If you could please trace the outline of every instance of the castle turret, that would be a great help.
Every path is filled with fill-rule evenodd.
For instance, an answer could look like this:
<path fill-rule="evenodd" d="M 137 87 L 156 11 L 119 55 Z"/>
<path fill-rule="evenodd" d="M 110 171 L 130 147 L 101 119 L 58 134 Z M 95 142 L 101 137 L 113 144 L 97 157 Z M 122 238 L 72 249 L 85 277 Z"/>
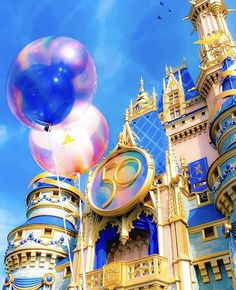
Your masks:
<path fill-rule="evenodd" d="M 215 96 L 219 94 L 219 78 L 221 62 L 227 55 L 236 57 L 236 47 L 226 23 L 227 14 L 232 10 L 226 8 L 225 2 L 222 0 L 191 0 L 191 9 L 188 17 L 192 23 L 199 36 L 199 40 L 194 43 L 201 45 L 200 52 L 200 66 L 201 72 L 198 79 L 197 86 L 198 90 L 203 98 L 206 99 L 210 114 L 214 116 L 213 108 L 215 105 Z"/>
<path fill-rule="evenodd" d="M 10 232 L 8 236 L 8 247 L 6 251 L 5 258 L 6 271 L 8 275 L 5 281 L 5 289 L 25 289 L 26 287 L 33 289 L 59 289 L 70 282 L 65 280 L 71 272 L 71 267 L 72 251 L 75 246 L 75 239 L 77 235 L 77 220 L 73 215 L 79 212 L 79 200 L 82 195 L 74 186 L 74 180 L 62 178 L 58 180 L 54 177 L 44 173 L 37 176 L 31 181 L 30 186 L 32 189 L 28 195 L 26 201 L 27 209 L 26 211 L 27 221 Z"/>
<path fill-rule="evenodd" d="M 234 289 L 236 289 L 236 265 L 235 261 L 236 253 L 235 245 L 236 241 L 235 223 L 236 219 L 236 193 L 235 189 L 236 179 L 236 118 L 235 120 L 236 112 L 236 70 L 235 63 L 231 57 L 227 57 L 223 62 L 221 66 L 220 83 L 221 83 L 219 96 L 216 96 L 216 104 L 215 113 L 211 121 L 210 131 L 210 135 L 212 142 L 216 147 L 220 155 L 212 165 L 209 170 L 208 175 L 208 183 L 211 190 L 215 195 L 215 206 L 227 217 L 228 221 L 224 227 L 224 232 L 226 237 L 230 236 L 231 261 L 232 265 L 233 281 Z"/>
<path fill-rule="evenodd" d="M 217 149 L 219 156 L 209 168 L 207 179 L 209 188 L 213 194 L 215 205 L 218 210 L 229 219 L 229 223 L 227 223 L 225 233 L 229 235 L 229 229 L 232 229 L 231 234 L 231 242 L 230 251 L 234 289 L 236 289 L 236 268 L 235 259 L 236 255 L 234 231 L 233 227 L 235 219 L 235 175 L 236 170 L 235 147 L 235 136 L 236 90 L 236 74 L 234 61 L 236 58 L 236 47 L 228 28 L 225 20 L 229 11 L 226 7 L 224 0 L 193 0 L 189 16 L 199 36 L 199 40 L 194 43 L 201 45 L 200 51 L 201 69 L 197 85 L 200 94 L 206 101 L 209 111 L 210 138 L 213 146 Z"/>

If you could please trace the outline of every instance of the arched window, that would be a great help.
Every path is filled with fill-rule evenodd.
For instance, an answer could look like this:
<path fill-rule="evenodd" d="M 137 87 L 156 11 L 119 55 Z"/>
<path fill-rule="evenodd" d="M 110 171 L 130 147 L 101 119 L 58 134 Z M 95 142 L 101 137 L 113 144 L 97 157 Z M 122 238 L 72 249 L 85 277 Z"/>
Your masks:
<path fill-rule="evenodd" d="M 110 242 L 118 236 L 117 229 L 118 231 L 118 227 L 117 226 L 113 227 L 111 226 L 113 225 L 109 224 L 99 233 L 100 238 L 97 241 L 95 247 L 95 255 L 94 266 L 94 270 L 101 268 L 106 264 L 108 247 L 108 243 Z"/>
<path fill-rule="evenodd" d="M 153 222 L 153 218 L 150 216 L 148 216 L 144 213 L 142 213 L 138 219 L 133 222 L 133 226 L 138 229 L 140 230 L 149 231 L 149 240 L 148 251 L 148 255 L 157 254 L 159 253 L 158 246 L 158 237 L 156 224 Z"/>

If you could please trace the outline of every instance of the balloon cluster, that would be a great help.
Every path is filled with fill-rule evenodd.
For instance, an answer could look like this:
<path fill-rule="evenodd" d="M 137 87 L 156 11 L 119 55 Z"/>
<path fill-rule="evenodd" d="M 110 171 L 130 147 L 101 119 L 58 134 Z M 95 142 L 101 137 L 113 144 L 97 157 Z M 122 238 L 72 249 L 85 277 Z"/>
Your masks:
<path fill-rule="evenodd" d="M 108 143 L 108 126 L 106 121 L 102 114 L 91 103 L 95 94 L 96 84 L 96 70 L 92 59 L 85 46 L 78 41 L 68 37 L 54 37 L 50 36 L 39 39 L 29 44 L 21 50 L 11 68 L 9 73 L 7 85 L 7 95 L 9 107 L 16 118 L 31 128 L 29 139 L 30 145 L 30 149 L 34 159 L 43 169 L 52 173 L 67 176 L 73 176 L 77 174 L 81 174 L 91 169 L 101 158 L 105 153 Z"/>

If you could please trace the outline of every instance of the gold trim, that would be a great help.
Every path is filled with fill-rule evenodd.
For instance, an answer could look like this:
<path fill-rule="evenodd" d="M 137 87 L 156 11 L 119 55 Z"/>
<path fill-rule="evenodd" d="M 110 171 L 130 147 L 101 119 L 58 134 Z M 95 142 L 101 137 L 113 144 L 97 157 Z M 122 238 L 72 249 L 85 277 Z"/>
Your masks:
<path fill-rule="evenodd" d="M 8 287 L 13 283 L 15 278 L 12 274 L 8 274 L 9 280 L 8 282 L 4 282 L 4 284 L 7 288 Z"/>
<path fill-rule="evenodd" d="M 44 204 L 38 203 L 34 205 L 27 209 L 27 217 L 32 214 L 30 213 L 36 209 L 34 208 L 46 208 L 48 209 L 49 207 L 53 209 L 54 208 L 61 210 L 61 211 L 65 211 L 68 213 L 74 213 L 76 211 L 77 205 L 71 201 L 67 201 L 70 203 L 68 204 L 63 204 L 61 207 L 60 203 L 56 204 L 55 203 L 51 203 L 48 201 L 42 201 L 45 202 Z M 73 206 L 74 208 L 73 210 L 70 206 Z M 63 208 L 63 210 L 62 210 L 62 206 Z M 34 217 L 33 215 L 32 219 Z"/>
<path fill-rule="evenodd" d="M 221 219 L 216 221 L 214 221 L 207 223 L 201 224 L 197 226 L 188 228 L 188 231 L 190 235 L 196 233 L 201 232 L 203 229 L 204 228 L 212 226 L 218 227 L 222 226 L 227 219 L 225 218 Z"/>
<path fill-rule="evenodd" d="M 62 271 L 63 270 L 68 266 L 70 266 L 70 263 L 68 262 L 64 263 L 66 264 L 62 264 L 58 266 L 55 266 L 55 270 L 58 272 Z"/>
<path fill-rule="evenodd" d="M 130 184 L 135 181 L 135 180 L 139 175 L 141 171 L 141 164 L 140 160 L 139 160 L 136 158 L 128 158 L 127 160 L 123 160 L 120 165 L 119 163 L 117 168 L 116 166 L 116 169 L 114 175 L 115 182 L 121 186 L 129 185 Z M 138 164 L 138 169 L 134 176 L 133 175 L 132 179 L 127 182 L 128 181 L 123 181 L 123 182 L 119 180 L 118 179 L 118 174 L 121 169 L 125 164 L 129 162 L 130 161 L 136 161 Z"/>
<path fill-rule="evenodd" d="M 217 127 L 222 120 L 227 117 L 235 113 L 236 115 L 236 108 L 234 107 L 232 107 L 230 108 L 225 111 L 220 115 L 219 115 L 210 128 L 210 133 L 214 139 L 215 139 L 217 131 Z M 216 112 L 217 111 L 215 111 L 211 113 L 211 115 Z M 221 107 L 221 104 L 218 103 L 219 107 Z M 217 106 L 217 105 L 218 104 L 214 105 Z M 216 121 L 217 119 L 217 123 Z"/>
<path fill-rule="evenodd" d="M 219 94 L 219 95 L 215 97 L 215 100 L 218 101 L 221 99 L 226 98 L 231 96 L 236 95 L 236 89 L 231 89 L 229 90 L 224 91 L 220 93 Z"/>
<path fill-rule="evenodd" d="M 225 70 L 227 71 L 222 72 L 220 76 L 222 78 L 224 78 L 228 76 L 236 76 L 236 71 L 232 70 Z"/>
<path fill-rule="evenodd" d="M 227 133 L 223 135 L 220 139 L 220 142 L 216 145 L 218 145 L 217 148 L 218 146 L 218 151 L 221 152 L 222 146 L 223 144 L 229 136 L 236 132 L 236 129 L 235 124 L 234 126 L 229 129 L 228 129 Z M 227 148 L 232 145 L 232 141 L 228 146 Z M 236 139 L 234 140 L 235 142 L 236 140 Z"/>
<path fill-rule="evenodd" d="M 143 199 L 152 186 L 152 182 L 154 178 L 155 172 L 155 167 L 154 162 L 152 158 L 145 150 L 135 147 L 120 147 L 116 147 L 107 158 L 100 163 L 94 172 L 90 180 L 88 187 L 88 195 L 89 201 L 94 211 L 99 214 L 103 216 L 117 216 L 123 214 L 127 212 L 139 202 Z M 143 185 L 139 191 L 135 196 L 135 197 L 122 207 L 111 210 L 106 210 L 98 208 L 93 202 L 92 198 L 91 193 L 92 184 L 95 178 L 98 171 L 108 162 L 114 157 L 115 157 L 120 154 L 125 152 L 129 152 L 130 151 L 135 151 L 141 154 L 145 157 L 147 163 L 148 171 L 146 179 Z"/>
<path fill-rule="evenodd" d="M 229 151 L 228 151 L 222 155 L 218 157 L 215 161 L 210 167 L 208 170 L 207 178 L 207 182 L 211 189 L 214 184 L 213 178 L 213 173 L 217 168 L 218 174 L 216 178 L 216 180 L 219 176 L 219 173 L 221 173 L 221 171 L 219 167 L 223 163 L 228 159 L 235 156 L 236 154 L 236 148 L 234 148 Z M 221 186 L 219 189 L 221 190 Z M 224 186 L 225 188 L 225 185 Z"/>
<path fill-rule="evenodd" d="M 56 279 L 54 274 L 49 272 L 47 273 L 43 276 L 43 283 L 48 286 L 51 286 L 53 283 L 54 285 L 54 283 Z M 49 283 L 46 279 L 49 274 L 52 278 L 52 281 L 50 282 Z"/>
<path fill-rule="evenodd" d="M 31 224 L 33 225 L 28 225 L 20 226 L 14 229 L 8 234 L 7 239 L 10 239 L 15 232 L 22 228 L 24 230 L 33 230 L 38 229 L 42 230 L 43 226 L 44 228 L 45 226 L 45 224 Z M 46 225 L 48 227 L 52 226 L 51 227 L 59 232 L 63 232 L 63 233 L 65 232 L 64 228 L 58 227 L 59 226 L 50 225 Z M 76 237 L 77 235 L 78 234 L 71 231 L 72 230 L 67 229 L 67 234 L 68 232 L 71 236 Z"/>
<path fill-rule="evenodd" d="M 13 256 L 19 253 L 21 254 L 24 253 L 35 253 L 37 252 L 44 253 L 44 252 L 48 254 L 56 254 L 60 256 L 61 257 L 65 258 L 67 256 L 67 252 L 66 251 L 58 250 L 52 248 L 46 247 L 36 247 L 34 248 L 30 247 L 32 248 L 27 248 L 21 249 L 17 248 L 17 249 L 10 252 L 5 256 L 4 261 L 5 263 L 8 258 L 9 260 L 9 257 Z"/>
<path fill-rule="evenodd" d="M 103 182 L 106 183 L 110 183 L 112 186 L 112 192 L 110 197 L 102 206 L 102 208 L 105 208 L 111 203 L 115 196 L 116 190 L 116 185 L 114 181 L 115 180 L 107 179 L 103 179 Z"/>
<path fill-rule="evenodd" d="M 61 181 L 55 180 L 49 177 L 53 175 L 47 172 L 44 172 L 40 174 L 34 177 L 30 182 L 28 187 L 31 187 L 33 184 L 34 183 L 40 179 L 44 179 L 43 180 L 42 182 L 50 185 L 55 185 L 53 186 L 59 187 L 62 189 L 66 189 L 74 193 L 78 196 L 84 201 L 85 201 L 85 197 L 78 189 L 71 185 Z M 74 179 L 73 178 L 69 177 L 70 179 Z M 74 178 L 75 179 L 78 179 L 76 178 L 78 177 Z"/>
<path fill-rule="evenodd" d="M 206 255 L 201 256 L 196 258 L 192 260 L 193 265 L 197 265 L 200 262 L 207 262 L 213 259 L 217 258 L 221 259 L 225 256 L 229 256 L 229 251 L 227 250 L 223 251 L 221 251 L 219 252 Z"/>

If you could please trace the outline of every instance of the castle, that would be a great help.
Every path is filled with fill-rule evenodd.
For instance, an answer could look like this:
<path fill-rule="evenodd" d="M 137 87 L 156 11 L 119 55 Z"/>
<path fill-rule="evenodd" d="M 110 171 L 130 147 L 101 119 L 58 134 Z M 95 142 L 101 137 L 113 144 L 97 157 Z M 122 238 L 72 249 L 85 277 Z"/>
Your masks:
<path fill-rule="evenodd" d="M 176 68 L 166 67 L 162 98 L 157 102 L 155 89 L 150 96 L 145 90 L 143 78 L 135 102 L 130 104 L 125 114 L 123 130 L 118 137 L 117 145 L 89 175 L 86 191 L 82 193 L 75 184 L 75 180 L 68 178 L 57 179 L 45 173 L 36 176 L 30 183 L 31 190 L 27 197 L 27 221 L 9 233 L 5 258 L 6 276 L 2 289 L 30 290 L 43 289 L 59 290 L 70 289 L 158 289 L 179 290 L 236 289 L 236 104 L 236 46 L 227 27 L 226 20 L 228 11 L 223 0 L 192 0 L 189 14 L 187 18 L 191 21 L 199 36 L 201 71 L 196 84 L 192 79 L 185 60 Z"/>

